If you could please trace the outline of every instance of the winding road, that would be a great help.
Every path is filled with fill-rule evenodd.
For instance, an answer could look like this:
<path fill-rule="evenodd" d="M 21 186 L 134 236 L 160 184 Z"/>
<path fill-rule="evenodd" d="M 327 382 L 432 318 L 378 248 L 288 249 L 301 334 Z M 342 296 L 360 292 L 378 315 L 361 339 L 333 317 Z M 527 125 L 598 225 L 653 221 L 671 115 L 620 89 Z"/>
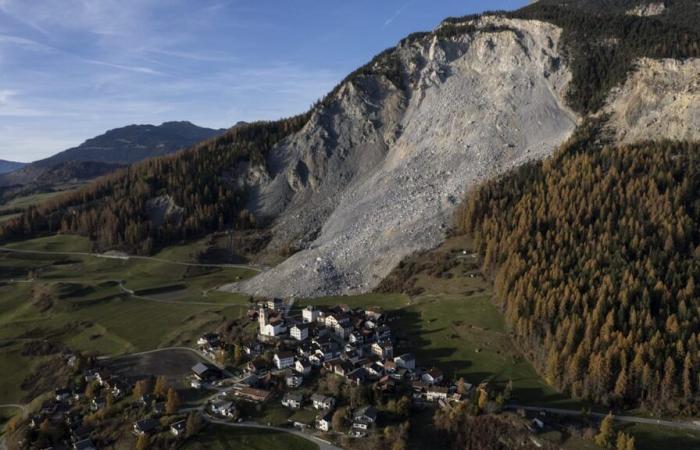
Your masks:
<path fill-rule="evenodd" d="M 679 421 L 631 416 L 617 415 L 613 414 L 613 420 L 620 422 L 646 424 L 677 429 L 696 431 L 700 431 L 700 425 L 690 421 Z M 527 406 L 512 404 L 505 407 L 508 409 L 521 409 L 527 411 L 551 413 L 556 415 L 575 416 L 582 416 L 582 411 L 556 408 L 533 406 Z M 607 414 L 591 412 L 586 415 L 603 419 Z"/>
<path fill-rule="evenodd" d="M 28 409 L 26 405 L 18 404 L 0 404 L 0 409 L 4 408 L 19 409 L 23 412 L 22 413 L 26 415 L 28 411 Z"/>

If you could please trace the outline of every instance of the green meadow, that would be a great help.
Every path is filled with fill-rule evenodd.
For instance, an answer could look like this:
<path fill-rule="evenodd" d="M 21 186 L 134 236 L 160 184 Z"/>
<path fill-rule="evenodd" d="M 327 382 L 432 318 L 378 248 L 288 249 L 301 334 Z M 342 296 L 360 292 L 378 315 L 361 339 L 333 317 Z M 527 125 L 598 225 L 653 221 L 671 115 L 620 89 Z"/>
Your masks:
<path fill-rule="evenodd" d="M 20 384 L 36 365 L 39 358 L 21 357 L 21 350 L 28 341 L 48 339 L 65 344 L 72 349 L 102 355 L 117 355 L 176 345 L 191 345 L 198 335 L 230 319 L 242 317 L 247 310 L 248 298 L 240 295 L 208 291 L 224 283 L 253 276 L 254 272 L 244 269 L 188 266 L 162 261 L 136 259 L 124 260 L 75 255 L 0 253 L 0 403 L 15 401 L 21 397 Z M 24 250 L 56 252 L 90 252 L 91 246 L 87 239 L 74 236 L 59 235 L 11 244 L 7 247 Z M 171 247 L 154 256 L 162 259 L 183 262 L 195 262 L 196 253 L 205 245 L 200 241 L 187 245 Z M 120 288 L 120 283 L 138 295 L 130 296 Z"/>

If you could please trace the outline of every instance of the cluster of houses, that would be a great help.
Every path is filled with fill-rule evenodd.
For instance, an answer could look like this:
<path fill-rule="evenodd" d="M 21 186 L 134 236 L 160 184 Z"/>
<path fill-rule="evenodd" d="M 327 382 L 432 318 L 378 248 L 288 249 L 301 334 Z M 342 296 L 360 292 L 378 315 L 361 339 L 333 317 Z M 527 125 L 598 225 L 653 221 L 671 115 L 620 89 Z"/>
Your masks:
<path fill-rule="evenodd" d="M 454 387 L 445 386 L 443 373 L 438 368 L 424 369 L 417 367 L 415 357 L 410 353 L 396 354 L 392 332 L 385 314 L 374 308 L 350 308 L 343 305 L 327 308 L 308 306 L 301 311 L 301 316 L 287 317 L 284 302 L 270 299 L 250 310 L 248 316 L 258 321 L 258 336 L 254 341 L 246 343 L 242 348 L 249 360 L 245 367 L 246 385 L 233 387 L 233 395 L 253 401 L 264 401 L 269 399 L 278 379 L 283 379 L 286 392 L 282 400 L 283 406 L 297 410 L 308 404 L 319 412 L 314 425 L 320 430 L 327 431 L 331 428 L 331 421 L 336 399 L 316 393 L 307 398 L 296 389 L 304 385 L 313 374 L 320 372 L 334 374 L 355 385 L 375 385 L 384 393 L 391 394 L 400 385 L 412 384 L 415 401 L 447 401 L 457 399 Z M 376 423 L 377 410 L 371 406 L 353 411 L 351 436 L 363 436 Z M 206 334 L 197 341 L 204 353 L 219 351 L 221 339 L 217 334 Z M 204 365 L 193 369 L 196 380 L 212 381 L 206 375 L 219 376 L 216 372 Z M 222 417 L 230 417 L 229 404 L 211 406 L 211 412 Z M 274 351 L 271 359 L 261 357 L 266 349 Z"/>

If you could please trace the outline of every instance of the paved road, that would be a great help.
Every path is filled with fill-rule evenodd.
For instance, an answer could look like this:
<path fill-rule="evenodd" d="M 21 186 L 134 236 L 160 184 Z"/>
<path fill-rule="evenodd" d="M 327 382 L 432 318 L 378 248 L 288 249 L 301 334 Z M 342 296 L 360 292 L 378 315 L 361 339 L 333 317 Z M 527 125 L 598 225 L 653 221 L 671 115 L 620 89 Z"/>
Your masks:
<path fill-rule="evenodd" d="M 60 252 L 54 251 L 32 250 L 17 249 L 5 247 L 0 247 L 0 251 L 22 254 L 40 254 L 51 255 L 74 256 L 84 256 L 110 259 L 131 260 L 141 260 L 161 262 L 184 266 L 199 267 L 239 268 L 240 269 L 246 269 L 258 272 L 266 270 L 265 266 L 259 266 L 235 264 L 215 264 L 193 263 L 169 260 L 161 258 L 144 256 L 126 255 L 122 257 L 99 253 L 81 252 Z"/>
<path fill-rule="evenodd" d="M 670 420 L 618 415 L 613 415 L 613 419 L 620 422 L 647 424 L 671 428 L 696 431 L 700 431 L 700 425 L 690 421 L 674 421 Z M 527 411 L 544 412 L 558 415 L 579 416 L 582 414 L 580 410 L 574 410 L 555 408 L 532 406 L 525 406 L 512 404 L 507 406 L 508 409 L 522 409 Z M 587 415 L 599 418 L 604 418 L 607 414 L 590 412 Z"/>
<path fill-rule="evenodd" d="M 20 409 L 24 415 L 25 414 L 26 414 L 28 410 L 26 405 L 18 404 L 0 404 L 0 408 L 5 408 Z"/>
<path fill-rule="evenodd" d="M 313 442 L 318 445 L 320 450 L 343 450 L 329 442 L 310 434 L 305 433 L 299 430 L 290 428 L 284 428 L 268 426 L 263 425 L 252 422 L 246 422 L 236 423 L 218 419 L 211 417 L 207 414 L 203 414 L 204 419 L 209 422 L 224 426 L 244 428 L 253 428 L 267 430 L 271 430 L 293 434 Z"/>

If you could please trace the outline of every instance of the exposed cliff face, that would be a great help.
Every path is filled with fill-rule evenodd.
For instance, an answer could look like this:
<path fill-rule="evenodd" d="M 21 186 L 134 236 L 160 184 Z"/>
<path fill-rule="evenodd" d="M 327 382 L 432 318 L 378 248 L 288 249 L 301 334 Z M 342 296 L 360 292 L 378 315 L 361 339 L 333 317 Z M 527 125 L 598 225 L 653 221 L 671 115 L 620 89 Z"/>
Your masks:
<path fill-rule="evenodd" d="M 690 140 L 700 140 L 700 63 L 700 59 L 690 59 L 683 61 L 671 59 L 655 60 L 646 58 L 638 61 L 636 68 L 623 85 L 612 92 L 604 110 L 611 115 L 609 123 L 618 141 L 626 143 L 630 143 L 653 139 Z"/>
<path fill-rule="evenodd" d="M 478 28 L 474 32 L 453 34 L 437 32 L 401 43 L 392 54 L 400 80 L 385 76 L 359 76 L 343 85 L 331 100 L 315 112 L 303 130 L 275 147 L 268 158 L 269 177 L 251 171 L 246 178 L 252 191 L 250 208 L 259 216 L 273 218 L 273 246 L 282 246 L 292 242 L 304 248 L 279 266 L 248 281 L 226 287 L 254 294 L 310 296 L 366 291 L 374 287 L 405 255 L 439 244 L 456 205 L 469 186 L 530 159 L 548 156 L 575 129 L 577 118 L 565 105 L 563 98 L 571 75 L 560 55 L 560 29 L 544 22 L 511 20 L 489 17 L 470 23 Z"/>

